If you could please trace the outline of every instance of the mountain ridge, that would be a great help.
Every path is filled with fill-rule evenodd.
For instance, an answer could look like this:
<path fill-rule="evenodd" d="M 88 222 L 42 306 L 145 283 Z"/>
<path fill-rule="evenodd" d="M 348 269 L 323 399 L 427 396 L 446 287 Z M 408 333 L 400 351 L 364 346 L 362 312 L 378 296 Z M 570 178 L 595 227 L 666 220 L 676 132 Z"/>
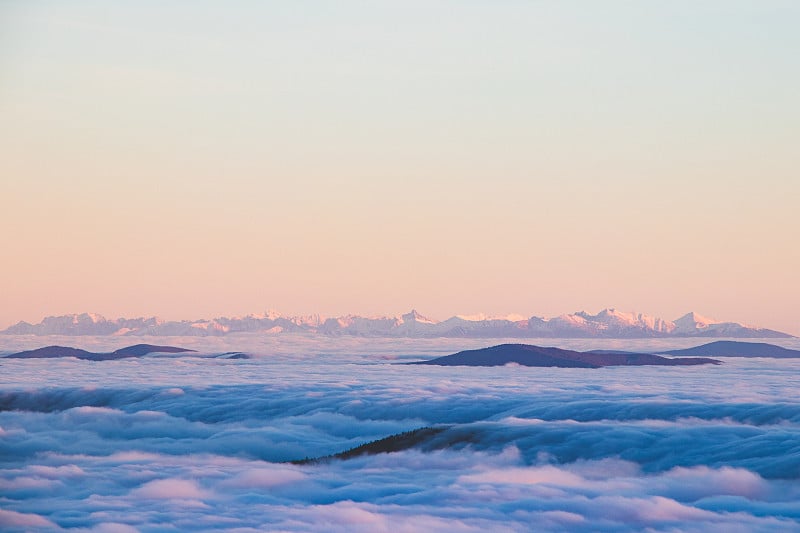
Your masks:
<path fill-rule="evenodd" d="M 79 359 L 95 361 L 101 361 L 140 357 L 154 353 L 180 353 L 195 352 L 195 350 L 171 346 L 165 346 L 145 344 L 139 344 L 118 349 L 112 352 L 92 352 L 78 348 L 52 345 L 10 354 L 4 357 L 8 359 L 40 359 L 44 358 L 51 359 L 56 358 L 73 357 Z"/>
<path fill-rule="evenodd" d="M 742 342 L 728 341 L 717 341 L 684 349 L 672 350 L 661 352 L 664 354 L 672 356 L 705 356 L 746 357 L 792 358 L 800 358 L 800 350 L 789 349 L 774 345 L 765 343 Z"/>
<path fill-rule="evenodd" d="M 584 311 L 547 318 L 532 316 L 526 319 L 514 314 L 503 317 L 457 315 L 440 321 L 425 317 L 415 310 L 398 316 L 369 317 L 350 315 L 326 318 L 319 315 L 283 316 L 273 311 L 258 315 L 195 320 L 167 321 L 155 317 L 107 319 L 100 315 L 87 313 L 47 317 L 37 324 L 20 322 L 0 332 L 7 335 L 128 336 L 223 336 L 228 334 L 254 332 L 268 334 L 300 333 L 333 336 L 433 338 L 438 337 L 462 338 L 622 338 L 718 337 L 741 338 L 792 338 L 792 335 L 771 329 L 748 326 L 737 322 L 718 321 L 690 312 L 672 321 L 640 313 L 621 312 L 613 308 L 606 308 L 593 315 Z"/>
<path fill-rule="evenodd" d="M 669 358 L 647 353 L 617 351 L 596 351 L 584 352 L 553 347 L 547 347 L 524 344 L 502 344 L 489 347 L 463 351 L 429 360 L 405 363 L 411 365 L 464 366 L 475 366 L 486 367 L 513 364 L 534 367 L 588 368 L 594 369 L 611 366 L 681 366 L 710 364 L 714 365 L 721 364 L 719 360 L 696 357 L 685 357 Z"/>

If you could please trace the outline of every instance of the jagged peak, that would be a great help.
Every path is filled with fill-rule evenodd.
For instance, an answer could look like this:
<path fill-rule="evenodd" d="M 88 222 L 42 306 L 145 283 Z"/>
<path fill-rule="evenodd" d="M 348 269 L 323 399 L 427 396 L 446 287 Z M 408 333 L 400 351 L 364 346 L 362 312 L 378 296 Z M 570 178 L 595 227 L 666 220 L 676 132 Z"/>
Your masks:
<path fill-rule="evenodd" d="M 716 324 L 722 323 L 721 321 L 703 316 L 693 311 L 692 311 L 673 321 L 677 327 L 685 327 L 687 326 L 697 328 L 697 327 L 701 328 Z"/>
<path fill-rule="evenodd" d="M 433 324 L 438 322 L 422 315 L 413 308 L 411 311 L 401 316 L 402 323 L 411 322 Z"/>
<path fill-rule="evenodd" d="M 483 314 L 473 315 L 456 315 L 444 321 L 433 320 L 414 309 L 400 316 L 367 317 L 359 315 L 344 315 L 327 319 L 317 314 L 291 317 L 285 317 L 274 311 L 242 317 L 173 321 L 166 321 L 157 317 L 107 320 L 99 314 L 87 313 L 47 317 L 37 324 L 19 322 L 0 333 L 47 335 L 57 334 L 76 335 L 192 335 L 199 334 L 218 335 L 230 332 L 255 332 L 264 330 L 262 319 L 271 318 L 285 332 L 297 332 L 389 336 L 428 336 L 461 337 L 497 335 L 517 337 L 534 336 L 571 337 L 599 336 L 621 338 L 664 336 L 774 337 L 792 336 L 777 331 L 747 326 L 734 322 L 723 322 L 690 312 L 673 322 L 641 313 L 625 312 L 609 306 L 595 315 L 582 311 L 553 318 L 524 317 L 520 315 L 492 316 Z"/>

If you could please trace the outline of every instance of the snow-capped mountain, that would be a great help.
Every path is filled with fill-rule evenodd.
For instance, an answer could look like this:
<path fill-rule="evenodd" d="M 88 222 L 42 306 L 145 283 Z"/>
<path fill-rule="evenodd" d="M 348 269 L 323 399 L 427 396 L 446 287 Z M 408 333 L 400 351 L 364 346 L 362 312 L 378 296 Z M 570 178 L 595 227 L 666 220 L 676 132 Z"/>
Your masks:
<path fill-rule="evenodd" d="M 99 315 L 88 313 L 45 318 L 38 325 L 21 322 L 0 332 L 4 334 L 45 335 L 126 335 L 173 336 L 218 336 L 237 333 L 253 332 L 271 335 L 289 333 L 296 333 L 339 336 L 343 335 L 375 337 L 528 338 L 594 338 L 704 337 L 762 338 L 791 337 L 787 334 L 772 330 L 747 326 L 736 322 L 723 322 L 703 317 L 693 312 L 671 321 L 639 313 L 629 313 L 610 308 L 593 315 L 583 311 L 550 318 L 533 317 L 527 318 L 511 315 L 505 317 L 469 316 L 455 316 L 442 321 L 433 320 L 420 314 L 415 310 L 397 317 L 365 317 L 354 315 L 326 318 L 316 315 L 285 317 L 274 311 L 262 314 L 228 318 L 224 317 L 191 321 L 166 321 L 156 318 L 115 319 L 110 321 Z"/>
<path fill-rule="evenodd" d="M 724 322 L 704 317 L 691 311 L 673 322 L 675 326 L 675 333 L 679 336 L 727 337 L 739 337 L 744 336 L 737 333 L 743 330 L 760 332 L 765 331 L 773 333 L 780 333 L 746 326 L 733 322 Z M 763 334 L 765 337 L 770 335 Z"/>

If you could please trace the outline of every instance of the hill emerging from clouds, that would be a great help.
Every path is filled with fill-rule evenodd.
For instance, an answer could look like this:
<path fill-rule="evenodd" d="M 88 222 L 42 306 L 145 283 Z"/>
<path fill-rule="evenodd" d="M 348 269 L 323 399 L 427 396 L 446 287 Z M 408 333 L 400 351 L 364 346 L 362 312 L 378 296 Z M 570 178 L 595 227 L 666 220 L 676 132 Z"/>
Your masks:
<path fill-rule="evenodd" d="M 795 350 L 765 343 L 760 343 L 729 341 L 716 341 L 704 345 L 683 349 L 666 351 L 662 353 L 673 356 L 701 356 L 724 357 L 757 357 L 780 358 L 800 358 L 800 350 Z"/>
<path fill-rule="evenodd" d="M 685 337 L 772 338 L 787 338 L 793 336 L 778 331 L 731 322 L 725 322 L 706 318 L 692 312 L 672 321 L 638 313 L 625 313 L 610 308 L 593 315 L 582 311 L 550 318 L 510 316 L 502 317 L 469 316 L 459 315 L 440 321 L 427 318 L 415 311 L 396 317 L 366 317 L 355 315 L 326 318 L 316 315 L 287 317 L 273 312 L 242 317 L 206 319 L 191 321 L 165 321 L 154 317 L 110 320 L 99 315 L 87 313 L 44 318 L 39 324 L 20 322 L 0 332 L 4 334 L 43 335 L 215 336 L 249 332 L 271 334 L 296 333 L 339 336 L 426 338 L 444 337 L 455 338 L 642 338 Z"/>
<path fill-rule="evenodd" d="M 645 365 L 668 366 L 680 366 L 710 364 L 721 364 L 719 360 L 696 357 L 669 358 L 647 353 L 619 352 L 605 351 L 585 352 L 522 344 L 504 344 L 485 348 L 464 351 L 430 360 L 405 364 L 448 366 L 502 366 L 508 364 L 517 364 L 522 366 L 576 368 L 599 368 L 609 366 L 641 366 Z"/>
<path fill-rule="evenodd" d="M 9 359 L 32 359 L 73 357 L 79 359 L 95 361 L 103 361 L 146 356 L 155 353 L 169 353 L 174 354 L 179 353 L 194 352 L 194 350 L 170 346 L 161 346 L 146 344 L 137 344 L 106 353 L 90 352 L 79 348 L 59 346 L 48 346 L 16 353 L 4 356 Z"/>

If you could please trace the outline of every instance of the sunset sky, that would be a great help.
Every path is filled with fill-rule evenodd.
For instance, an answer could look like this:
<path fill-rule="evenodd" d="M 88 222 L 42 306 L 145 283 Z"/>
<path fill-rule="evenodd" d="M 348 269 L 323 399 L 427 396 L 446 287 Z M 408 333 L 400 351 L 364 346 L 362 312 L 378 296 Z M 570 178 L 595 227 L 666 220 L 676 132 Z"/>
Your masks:
<path fill-rule="evenodd" d="M 286 314 L 398 314 L 413 309 L 439 319 L 459 313 L 549 315 L 610 307 L 673 319 L 689 311 L 800 334 L 800 3 L 793 1 L 568 2 L 464 0 L 443 1 L 139 2 L 10 0 L 0 3 L 0 243 L 0 328 L 50 315 L 89 311 L 111 317 L 156 315 L 169 319 L 210 317 L 276 310 Z"/>

